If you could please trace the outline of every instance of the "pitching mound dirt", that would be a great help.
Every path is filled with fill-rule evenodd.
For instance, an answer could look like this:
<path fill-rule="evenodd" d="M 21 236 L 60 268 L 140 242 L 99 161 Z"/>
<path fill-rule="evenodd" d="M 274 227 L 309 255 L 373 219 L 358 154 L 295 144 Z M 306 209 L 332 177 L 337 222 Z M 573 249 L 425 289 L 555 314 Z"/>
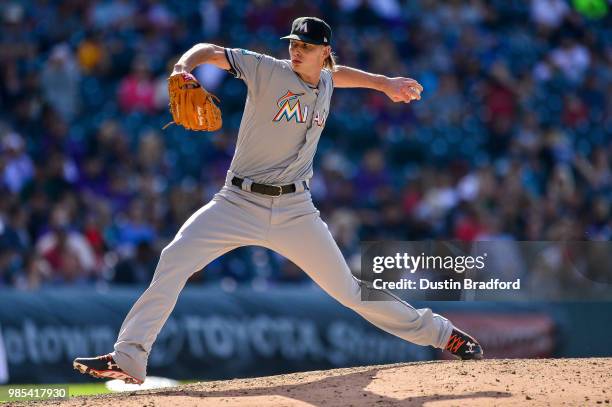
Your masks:
<path fill-rule="evenodd" d="M 350 368 L 299 373 L 267 377 L 198 383 L 171 388 L 91 397 L 78 397 L 63 401 L 29 403 L 20 405 L 89 406 L 247 406 L 494 406 L 516 406 L 520 405 L 541 406 L 557 406 L 612 405 L 612 358 L 589 358 L 585 359 L 490 360 L 478 361 L 438 361 Z"/>

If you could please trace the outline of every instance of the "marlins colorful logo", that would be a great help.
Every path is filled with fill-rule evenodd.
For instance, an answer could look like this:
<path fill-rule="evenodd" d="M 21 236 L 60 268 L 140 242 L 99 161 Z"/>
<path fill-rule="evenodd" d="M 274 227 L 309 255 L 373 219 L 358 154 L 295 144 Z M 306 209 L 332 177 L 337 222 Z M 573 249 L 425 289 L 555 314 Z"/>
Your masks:
<path fill-rule="evenodd" d="M 299 97 L 305 94 L 303 93 L 294 93 L 288 90 L 277 102 L 279 110 L 272 121 L 279 122 L 284 116 L 289 123 L 295 116 L 296 123 L 305 123 L 308 113 L 308 106 L 305 106 L 303 111 L 301 107 Z"/>

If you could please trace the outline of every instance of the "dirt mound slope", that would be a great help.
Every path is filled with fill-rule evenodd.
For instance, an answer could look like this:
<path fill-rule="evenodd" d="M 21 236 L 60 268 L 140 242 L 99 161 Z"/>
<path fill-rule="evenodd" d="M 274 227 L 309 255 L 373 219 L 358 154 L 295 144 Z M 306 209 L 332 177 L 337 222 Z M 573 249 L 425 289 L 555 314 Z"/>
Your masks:
<path fill-rule="evenodd" d="M 612 405 L 612 358 L 587 358 L 583 359 L 505 359 L 474 361 L 435 361 L 349 368 L 298 373 L 274 376 L 197 383 L 170 388 L 87 397 L 77 397 L 67 400 L 14 404 L 18 405 L 91 406 L 275 406 L 520 406 L 555 406 Z"/>

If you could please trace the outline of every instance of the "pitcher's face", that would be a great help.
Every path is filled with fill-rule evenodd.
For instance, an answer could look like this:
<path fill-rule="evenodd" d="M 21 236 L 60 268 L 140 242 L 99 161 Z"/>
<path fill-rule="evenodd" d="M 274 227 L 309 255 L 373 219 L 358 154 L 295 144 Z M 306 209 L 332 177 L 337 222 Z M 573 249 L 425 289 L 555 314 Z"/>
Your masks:
<path fill-rule="evenodd" d="M 289 52 L 293 70 L 297 72 L 310 72 L 322 68 L 325 60 L 329 55 L 331 51 L 331 47 L 323 45 L 316 45 L 297 40 L 290 40 L 289 45 Z"/>

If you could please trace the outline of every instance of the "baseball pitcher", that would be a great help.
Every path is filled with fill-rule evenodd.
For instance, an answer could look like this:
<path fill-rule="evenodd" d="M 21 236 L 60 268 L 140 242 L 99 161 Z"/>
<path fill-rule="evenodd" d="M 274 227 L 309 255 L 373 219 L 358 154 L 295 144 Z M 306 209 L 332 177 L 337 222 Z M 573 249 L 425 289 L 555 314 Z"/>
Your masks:
<path fill-rule="evenodd" d="M 423 88 L 416 80 L 401 77 L 391 78 L 336 64 L 332 51 L 332 30 L 322 19 L 302 16 L 293 22 L 290 35 L 281 38 L 289 41 L 289 59 L 282 60 L 248 50 L 224 48 L 213 44 L 198 44 L 185 53 L 177 63 L 169 80 L 170 108 L 175 123 L 191 130 L 215 130 L 221 126 L 221 114 L 212 97 L 190 73 L 199 64 L 212 64 L 227 71 L 246 84 L 248 91 L 234 155 L 224 185 L 211 201 L 194 213 L 182 226 L 172 241 L 163 249 L 150 285 L 133 306 L 122 325 L 112 353 L 92 358 L 77 358 L 73 363 L 75 369 L 95 377 L 114 378 L 130 383 L 142 383 L 146 376 L 147 360 L 154 341 L 173 309 L 181 291 L 190 276 L 223 254 L 241 246 L 256 245 L 271 249 L 295 263 L 326 292 L 379 328 L 413 343 L 445 349 L 460 359 L 481 359 L 484 351 L 475 339 L 455 327 L 449 320 L 426 309 L 416 309 L 395 297 L 390 297 L 391 301 L 361 301 L 361 290 L 369 289 L 353 276 L 332 236 L 311 199 L 309 181 L 313 174 L 313 158 L 330 110 L 330 101 L 334 88 L 369 88 L 385 93 L 392 101 L 408 103 L 419 99 Z"/>

